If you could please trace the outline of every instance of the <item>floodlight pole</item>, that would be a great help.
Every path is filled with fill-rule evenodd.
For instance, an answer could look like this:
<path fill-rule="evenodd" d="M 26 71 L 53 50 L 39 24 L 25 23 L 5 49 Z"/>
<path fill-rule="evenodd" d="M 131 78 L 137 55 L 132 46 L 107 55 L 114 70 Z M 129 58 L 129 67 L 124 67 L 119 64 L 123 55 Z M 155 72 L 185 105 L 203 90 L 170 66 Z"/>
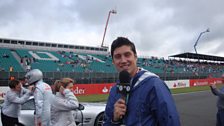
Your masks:
<path fill-rule="evenodd" d="M 106 33 L 107 28 L 109 21 L 111 13 L 114 14 L 118 13 L 117 12 L 116 10 L 110 10 L 108 16 L 106 23 L 105 29 L 104 32 L 102 41 L 101 46 L 101 47 L 105 47 L 103 46 Z"/>
<path fill-rule="evenodd" d="M 197 46 L 199 40 L 202 35 L 203 34 L 207 32 L 210 32 L 209 27 L 207 30 L 200 33 L 194 45 L 194 48 L 197 55 L 196 45 Z"/>

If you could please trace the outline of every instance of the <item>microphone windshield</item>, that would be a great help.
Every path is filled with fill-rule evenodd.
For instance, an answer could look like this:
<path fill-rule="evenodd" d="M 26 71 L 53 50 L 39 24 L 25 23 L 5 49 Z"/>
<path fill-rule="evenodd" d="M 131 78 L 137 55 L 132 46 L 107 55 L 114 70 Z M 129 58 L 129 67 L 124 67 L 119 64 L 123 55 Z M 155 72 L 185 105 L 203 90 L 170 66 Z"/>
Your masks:
<path fill-rule="evenodd" d="M 130 83 L 131 77 L 129 73 L 125 70 L 124 70 L 120 72 L 119 75 L 119 79 L 121 84 L 123 83 L 127 83 L 125 84 Z"/>

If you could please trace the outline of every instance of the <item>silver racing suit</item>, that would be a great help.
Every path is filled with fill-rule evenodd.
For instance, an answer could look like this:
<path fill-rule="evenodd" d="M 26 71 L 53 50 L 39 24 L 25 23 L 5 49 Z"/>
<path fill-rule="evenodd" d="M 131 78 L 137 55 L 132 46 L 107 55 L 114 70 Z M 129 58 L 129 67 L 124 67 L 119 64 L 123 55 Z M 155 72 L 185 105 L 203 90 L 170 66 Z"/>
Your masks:
<path fill-rule="evenodd" d="M 51 101 L 53 96 L 51 87 L 46 83 L 41 80 L 39 81 L 35 84 L 34 98 L 35 100 L 35 114 L 36 120 L 35 118 L 35 123 L 38 124 L 38 122 L 41 122 L 41 126 L 48 126 L 50 125 L 50 121 L 51 117 L 50 119 Z"/>

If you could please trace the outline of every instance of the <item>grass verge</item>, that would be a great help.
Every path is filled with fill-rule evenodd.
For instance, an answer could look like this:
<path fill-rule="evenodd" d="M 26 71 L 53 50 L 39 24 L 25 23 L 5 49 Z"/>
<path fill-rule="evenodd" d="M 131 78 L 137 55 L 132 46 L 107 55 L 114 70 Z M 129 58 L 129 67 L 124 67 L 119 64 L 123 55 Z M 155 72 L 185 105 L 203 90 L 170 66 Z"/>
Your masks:
<path fill-rule="evenodd" d="M 98 94 L 94 95 L 88 95 L 80 96 L 76 96 L 78 99 L 78 101 L 83 102 L 106 102 L 108 98 L 109 94 L 107 94 L 101 95 Z M 173 94 L 184 93 L 194 92 L 201 91 L 210 90 L 210 87 L 208 86 L 198 86 L 194 87 L 180 88 L 175 89 L 171 89 L 171 93 Z M 223 85 L 221 84 L 217 85 L 217 87 L 219 88 Z M 0 103 L 4 102 L 2 101 L 4 100 L 0 100 Z"/>
<path fill-rule="evenodd" d="M 107 94 L 103 95 L 93 95 L 77 96 L 77 97 L 80 102 L 106 102 L 108 98 L 109 95 Z M 210 87 L 208 86 L 198 86 L 194 87 L 180 88 L 175 89 L 171 89 L 171 93 L 173 94 L 184 93 L 194 92 L 201 91 L 210 90 Z M 218 87 L 219 89 L 222 85 L 220 84 L 216 86 Z"/>

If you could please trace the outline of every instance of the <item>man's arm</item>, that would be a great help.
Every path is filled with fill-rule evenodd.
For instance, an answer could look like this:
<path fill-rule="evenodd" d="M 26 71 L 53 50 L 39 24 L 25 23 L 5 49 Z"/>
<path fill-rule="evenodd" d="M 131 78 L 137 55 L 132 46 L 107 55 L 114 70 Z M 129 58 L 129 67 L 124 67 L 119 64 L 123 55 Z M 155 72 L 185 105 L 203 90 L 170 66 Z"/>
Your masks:
<path fill-rule="evenodd" d="M 25 102 L 29 99 L 30 95 L 30 92 L 26 92 L 28 93 L 22 95 L 22 97 L 20 97 L 15 93 L 9 93 L 8 96 L 8 100 L 13 103 L 16 103 L 21 104 Z"/>
<path fill-rule="evenodd" d="M 57 97 L 54 98 L 55 103 L 54 101 L 53 103 L 55 104 L 52 104 L 56 107 L 57 107 L 58 110 L 72 110 L 72 109 L 74 110 L 78 108 L 79 107 L 79 103 L 76 97 L 72 92 L 67 89 L 66 88 L 63 92 L 65 96 L 66 99 L 57 99 Z M 58 101 L 55 101 L 56 100 Z"/>
<path fill-rule="evenodd" d="M 107 103 L 105 110 L 104 117 L 104 121 L 103 126 L 120 126 L 121 122 L 119 121 L 115 121 L 113 120 L 114 116 L 114 108 L 115 102 L 116 102 L 118 98 L 116 98 L 116 87 L 113 87 L 110 92 L 110 93 Z"/>
<path fill-rule="evenodd" d="M 22 94 L 27 94 L 25 93 L 30 92 L 30 90 L 23 87 L 21 89 Z"/>
<path fill-rule="evenodd" d="M 35 110 L 36 118 L 39 119 L 40 119 L 41 115 L 42 115 L 43 107 L 43 95 L 40 89 L 38 88 L 36 88 L 35 91 L 35 97 L 34 95 L 35 99 Z"/>
<path fill-rule="evenodd" d="M 211 88 L 211 92 L 215 95 L 217 95 L 215 91 L 213 90 L 217 87 L 214 85 L 210 85 L 209 87 Z"/>
<path fill-rule="evenodd" d="M 222 92 L 218 89 L 217 88 L 215 84 L 212 84 L 210 87 L 213 94 L 220 97 L 220 98 L 224 98 L 224 92 Z"/>
<path fill-rule="evenodd" d="M 160 126 L 180 126 L 180 121 L 178 113 L 176 108 L 175 103 L 171 94 L 168 88 L 165 83 L 161 80 L 159 79 L 155 79 L 157 80 L 154 80 L 155 85 L 153 91 L 151 92 L 155 94 L 153 96 L 153 94 L 151 95 L 155 98 L 151 98 L 153 102 L 152 110 L 155 114 L 154 116 L 157 122 Z"/>

